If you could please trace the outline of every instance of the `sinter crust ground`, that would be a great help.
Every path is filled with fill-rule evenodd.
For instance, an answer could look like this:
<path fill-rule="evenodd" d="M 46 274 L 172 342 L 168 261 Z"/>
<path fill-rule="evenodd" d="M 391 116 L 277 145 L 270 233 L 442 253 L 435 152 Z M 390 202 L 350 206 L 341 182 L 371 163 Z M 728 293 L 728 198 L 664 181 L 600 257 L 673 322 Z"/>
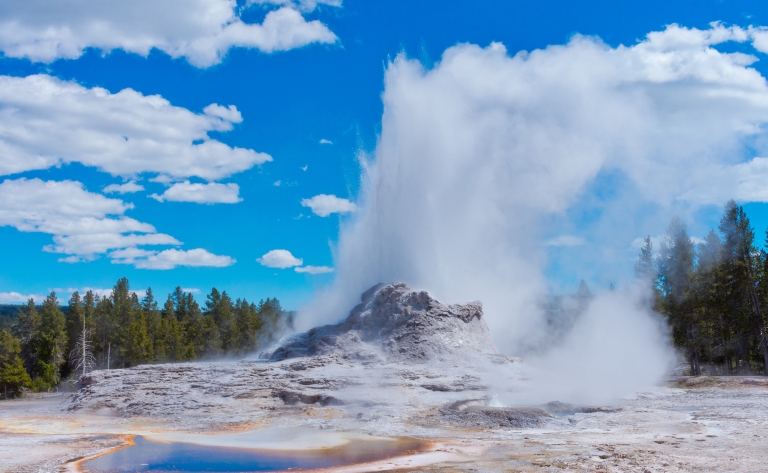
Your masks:
<path fill-rule="evenodd" d="M 274 353 L 270 362 L 193 363 L 146 366 L 92 373 L 76 396 L 3 402 L 0 409 L 0 463 L 4 472 L 60 471 L 72 465 L 66 461 L 94 454 L 125 442 L 119 435 L 171 432 L 228 432 L 281 427 L 309 428 L 321 434 L 337 431 L 386 436 L 413 436 L 439 440 L 432 452 L 415 455 L 409 460 L 385 462 L 373 468 L 406 468 L 410 471 L 768 471 L 768 382 L 763 378 L 681 378 L 668 387 L 656 389 L 611 407 L 586 409 L 558 403 L 526 408 L 507 408 L 493 405 L 487 386 L 503 376 L 509 385 L 524 383 L 519 360 L 499 354 L 492 345 L 479 303 L 448 307 L 401 284 L 375 288 L 364 295 L 363 301 L 342 324 L 320 328 L 298 337 Z"/>

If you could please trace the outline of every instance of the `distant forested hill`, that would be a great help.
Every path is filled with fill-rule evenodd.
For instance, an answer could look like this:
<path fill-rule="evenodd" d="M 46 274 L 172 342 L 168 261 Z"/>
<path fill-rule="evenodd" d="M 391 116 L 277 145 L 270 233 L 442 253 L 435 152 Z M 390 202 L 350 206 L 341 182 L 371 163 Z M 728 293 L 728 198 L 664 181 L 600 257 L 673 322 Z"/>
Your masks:
<path fill-rule="evenodd" d="M 0 330 L 5 329 L 10 330 L 13 324 L 15 324 L 18 319 L 19 311 L 22 305 L 0 305 Z"/>

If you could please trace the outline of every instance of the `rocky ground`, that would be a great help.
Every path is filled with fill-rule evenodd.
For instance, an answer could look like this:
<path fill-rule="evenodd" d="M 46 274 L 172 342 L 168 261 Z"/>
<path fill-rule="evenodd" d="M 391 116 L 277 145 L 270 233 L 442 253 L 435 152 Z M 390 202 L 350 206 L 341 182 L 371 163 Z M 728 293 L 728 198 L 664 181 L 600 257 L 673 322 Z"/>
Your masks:
<path fill-rule="evenodd" d="M 90 413 L 68 410 L 74 397 L 13 401 L 3 404 L 0 415 L 0 466 L 7 472 L 59 472 L 71 461 L 124 443 L 124 434 L 155 434 L 163 432 L 236 432 L 283 426 L 312 429 L 321 436 L 339 432 L 384 435 L 407 434 L 438 441 L 432 452 L 453 455 L 424 458 L 428 464 L 415 464 L 403 471 L 587 472 L 591 471 L 624 472 L 767 472 L 768 465 L 768 381 L 763 378 L 682 378 L 671 384 L 684 387 L 660 387 L 614 406 L 587 412 L 564 413 L 554 405 L 555 416 L 539 419 L 541 424 L 530 427 L 491 426 L 467 428 L 449 421 L 441 422 L 440 408 L 418 408 L 384 418 L 368 418 L 346 411 L 341 406 L 289 405 L 278 399 L 272 407 L 255 408 L 251 398 L 230 398 L 229 408 L 222 412 L 213 409 L 204 415 L 191 403 L 188 408 L 174 407 L 173 414 L 142 416 Z M 385 462 L 374 469 L 399 468 L 397 462 Z M 233 417 L 240 407 L 248 412 Z"/>
<path fill-rule="evenodd" d="M 679 378 L 635 397 L 604 406 L 574 406 L 548 399 L 536 406 L 503 406 L 493 395 L 500 389 L 523 389 L 529 381 L 522 361 L 499 354 L 492 345 L 479 303 L 449 307 L 398 284 L 374 288 L 341 324 L 316 329 L 293 339 L 266 360 L 244 360 L 239 362 L 167 364 L 96 372 L 84 379 L 77 394 L 0 403 L 0 470 L 15 472 L 71 471 L 78 459 L 125 444 L 130 435 L 208 442 L 238 437 L 232 433 L 267 432 L 262 438 L 273 437 L 271 445 L 317 447 L 346 437 L 385 436 L 411 436 L 435 441 L 429 451 L 371 465 L 345 468 L 337 471 L 397 470 L 414 471 L 646 471 L 749 472 L 768 471 L 768 380 L 764 378 Z M 275 441 L 278 430 L 286 440 Z"/>

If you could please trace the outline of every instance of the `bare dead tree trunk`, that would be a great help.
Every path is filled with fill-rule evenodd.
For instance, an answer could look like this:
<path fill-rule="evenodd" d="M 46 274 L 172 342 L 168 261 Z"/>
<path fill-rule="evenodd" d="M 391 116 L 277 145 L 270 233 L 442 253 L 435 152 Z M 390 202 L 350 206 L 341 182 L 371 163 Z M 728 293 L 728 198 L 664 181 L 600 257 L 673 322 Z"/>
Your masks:
<path fill-rule="evenodd" d="M 70 354 L 70 363 L 73 367 L 73 373 L 75 374 L 80 370 L 82 378 L 84 376 L 95 367 L 95 359 L 93 355 L 91 343 L 89 339 L 89 334 L 86 328 L 85 316 L 83 318 L 83 326 L 82 331 L 73 350 Z"/>

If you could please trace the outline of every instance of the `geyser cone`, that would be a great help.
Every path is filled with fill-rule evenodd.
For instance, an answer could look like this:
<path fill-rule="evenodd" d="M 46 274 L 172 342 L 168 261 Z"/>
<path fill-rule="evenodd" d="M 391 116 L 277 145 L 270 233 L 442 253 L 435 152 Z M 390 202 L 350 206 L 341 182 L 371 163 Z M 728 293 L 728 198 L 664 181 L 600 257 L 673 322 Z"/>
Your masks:
<path fill-rule="evenodd" d="M 435 361 L 465 363 L 468 356 L 490 357 L 499 363 L 512 360 L 500 354 L 492 341 L 488 327 L 483 317 L 482 305 L 479 301 L 462 304 L 446 305 L 434 299 L 426 291 L 413 291 L 403 282 L 386 285 L 376 285 L 363 293 L 360 304 L 355 307 L 342 323 L 315 328 L 296 336 L 275 351 L 270 358 L 275 361 L 296 357 L 322 355 L 340 353 L 346 358 L 359 359 L 380 358 L 384 361 L 403 363 L 423 363 Z"/>

